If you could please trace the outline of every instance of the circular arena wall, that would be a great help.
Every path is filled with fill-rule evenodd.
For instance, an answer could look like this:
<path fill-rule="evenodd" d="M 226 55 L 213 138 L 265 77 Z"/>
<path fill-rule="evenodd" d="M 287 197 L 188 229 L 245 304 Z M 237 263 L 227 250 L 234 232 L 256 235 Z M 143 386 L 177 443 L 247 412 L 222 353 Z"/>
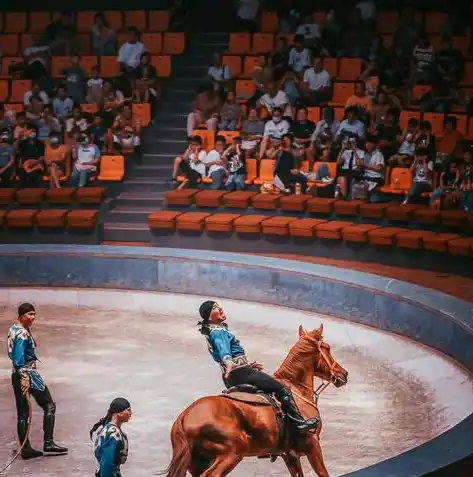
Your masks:
<path fill-rule="evenodd" d="M 473 305 L 449 295 L 396 280 L 333 267 L 258 256 L 202 251 L 170 249 L 90 246 L 48 246 L 0 245 L 0 286 L 5 288 L 20 287 L 50 287 L 101 288 L 178 293 L 245 300 L 288 307 L 330 315 L 398 334 L 425 344 L 449 356 L 473 373 Z M 448 466 L 473 454 L 473 413 L 450 430 L 422 445 L 403 454 L 350 474 L 349 477 L 400 476 L 421 476 Z"/>

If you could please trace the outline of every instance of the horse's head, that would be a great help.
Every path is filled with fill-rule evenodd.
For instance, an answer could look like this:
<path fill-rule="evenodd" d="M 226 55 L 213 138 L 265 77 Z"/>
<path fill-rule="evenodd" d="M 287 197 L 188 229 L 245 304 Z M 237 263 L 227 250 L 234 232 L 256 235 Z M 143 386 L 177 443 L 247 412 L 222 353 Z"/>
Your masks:
<path fill-rule="evenodd" d="M 348 371 L 343 368 L 334 358 L 331 353 L 330 346 L 323 340 L 323 324 L 321 324 L 319 328 L 311 331 L 306 331 L 301 325 L 299 328 L 299 339 L 309 341 L 314 347 L 314 374 L 321 379 L 327 381 L 332 382 L 336 387 L 340 387 L 346 384 L 348 379 Z"/>

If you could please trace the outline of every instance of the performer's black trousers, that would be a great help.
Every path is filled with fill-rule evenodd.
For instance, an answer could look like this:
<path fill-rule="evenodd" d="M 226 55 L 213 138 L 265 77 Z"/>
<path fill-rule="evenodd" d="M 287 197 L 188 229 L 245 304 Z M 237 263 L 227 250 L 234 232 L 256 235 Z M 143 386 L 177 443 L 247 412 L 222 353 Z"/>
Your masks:
<path fill-rule="evenodd" d="M 47 385 L 43 391 L 31 388 L 30 389 L 30 393 L 37 403 L 44 411 L 43 425 L 44 437 L 44 441 L 52 441 L 53 437 L 56 405 L 53 400 L 50 392 Z M 23 442 L 27 428 L 29 412 L 28 402 L 21 389 L 21 377 L 19 373 L 12 373 L 12 384 L 14 391 L 17 412 L 18 426 L 18 436 L 21 444 Z"/>
<path fill-rule="evenodd" d="M 243 384 L 247 384 L 255 386 L 262 391 L 269 394 L 275 393 L 277 397 L 284 389 L 284 385 L 266 373 L 247 366 L 239 368 L 232 371 L 227 379 L 223 379 L 227 388 Z"/>

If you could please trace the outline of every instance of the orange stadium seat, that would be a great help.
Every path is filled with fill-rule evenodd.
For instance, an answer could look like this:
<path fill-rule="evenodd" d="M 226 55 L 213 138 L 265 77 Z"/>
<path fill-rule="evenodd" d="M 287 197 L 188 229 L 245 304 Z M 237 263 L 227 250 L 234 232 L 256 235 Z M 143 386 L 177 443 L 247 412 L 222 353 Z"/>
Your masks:
<path fill-rule="evenodd" d="M 273 216 L 262 222 L 262 230 L 263 234 L 268 235 L 278 235 L 287 236 L 291 234 L 289 228 L 290 224 L 298 220 L 296 217 L 284 216 Z"/>
<path fill-rule="evenodd" d="M 215 133 L 214 131 L 197 129 L 193 131 L 192 135 L 201 137 L 202 139 L 202 145 L 204 149 L 208 151 L 214 147 L 215 139 Z"/>
<path fill-rule="evenodd" d="M 277 210 L 280 206 L 280 202 L 281 194 L 274 194 L 260 193 L 252 196 L 251 201 L 253 208 L 257 209 L 268 210 Z"/>
<path fill-rule="evenodd" d="M 51 73 L 53 78 L 58 78 L 63 76 L 62 74 L 62 70 L 66 68 L 70 65 L 70 57 L 54 56 L 52 59 Z"/>
<path fill-rule="evenodd" d="M 207 213 L 197 212 L 186 212 L 177 216 L 176 221 L 176 230 L 195 231 L 203 231 L 205 225 L 205 221 L 211 214 Z"/>
<path fill-rule="evenodd" d="M 47 189 L 39 188 L 28 188 L 24 189 L 17 190 L 17 203 L 24 205 L 36 205 L 41 204 L 45 196 Z"/>
<path fill-rule="evenodd" d="M 86 74 L 90 76 L 94 67 L 99 65 L 98 59 L 96 56 L 92 56 L 84 55 L 86 56 L 81 56 L 80 60 L 80 64 Z"/>
<path fill-rule="evenodd" d="M 91 39 L 90 34 L 86 34 L 80 33 L 77 36 L 78 43 L 77 48 L 78 46 L 78 53 L 81 54 L 86 55 L 90 55 L 92 51 L 91 44 Z"/>
<path fill-rule="evenodd" d="M 209 232 L 222 232 L 227 233 L 233 231 L 233 223 L 240 215 L 236 214 L 226 213 L 216 213 L 205 219 L 205 229 Z"/>
<path fill-rule="evenodd" d="M 36 34 L 29 33 L 25 33 L 20 35 L 20 47 L 19 45 L 20 53 L 25 51 L 25 49 L 31 47 L 35 46 L 35 37 L 38 35 Z"/>
<path fill-rule="evenodd" d="M 223 58 L 223 62 L 230 70 L 232 77 L 236 77 L 239 76 L 242 70 L 242 60 L 240 56 L 232 55 L 225 55 Z"/>
<path fill-rule="evenodd" d="M 315 230 L 316 226 L 327 221 L 322 219 L 308 218 L 304 218 L 293 222 L 289 223 L 289 232 L 291 236 L 302 237 L 315 237 Z"/>
<path fill-rule="evenodd" d="M 196 194 L 194 198 L 195 200 L 196 207 L 205 207 L 218 208 L 222 204 L 222 200 L 223 196 L 228 192 L 224 190 L 202 190 Z"/>
<path fill-rule="evenodd" d="M 260 31 L 264 33 L 277 33 L 279 28 L 279 21 L 277 13 L 272 11 L 263 11 L 260 18 Z"/>
<path fill-rule="evenodd" d="M 265 182 L 273 182 L 275 160 L 271 159 L 263 159 L 260 164 L 260 172 L 258 177 L 254 181 L 254 185 L 261 185 Z"/>
<path fill-rule="evenodd" d="M 368 243 L 369 237 L 369 232 L 377 229 L 381 226 L 370 224 L 355 224 L 343 228 L 342 232 L 342 236 L 343 240 L 347 242 L 364 243 Z"/>
<path fill-rule="evenodd" d="M 103 200 L 105 192 L 105 188 L 101 187 L 84 187 L 78 189 L 76 193 L 76 199 L 77 203 L 82 204 L 100 204 Z"/>
<path fill-rule="evenodd" d="M 47 209 L 45 210 L 40 210 L 36 215 L 36 225 L 41 228 L 61 228 L 65 226 L 66 222 L 66 218 L 68 211 L 63 209 Z"/>
<path fill-rule="evenodd" d="M 418 209 L 424 207 L 416 204 L 397 204 L 387 208 L 385 212 L 385 218 L 392 222 L 411 222 L 414 218 L 414 212 Z"/>
<path fill-rule="evenodd" d="M 105 155 L 101 157 L 100 166 L 100 173 L 98 177 L 99 181 L 122 181 L 125 173 L 124 156 L 119 155 L 111 156 Z"/>
<path fill-rule="evenodd" d="M 0 49 L 4 56 L 15 56 L 19 53 L 19 36 L 15 34 L 2 34 L 0 37 Z"/>
<path fill-rule="evenodd" d="M 429 85 L 415 85 L 412 89 L 411 96 L 411 100 L 416 101 L 418 101 L 417 102 L 421 100 L 422 96 L 429 92 L 431 90 L 431 86 Z"/>
<path fill-rule="evenodd" d="M 469 56 L 469 48 L 470 50 L 469 42 L 469 38 L 466 36 L 455 36 L 451 38 L 452 44 L 452 48 L 461 52 L 462 56 L 465 58 Z"/>
<path fill-rule="evenodd" d="M 22 112 L 24 109 L 24 107 L 22 103 L 5 103 L 4 106 L 6 111 L 14 111 L 17 113 Z"/>
<path fill-rule="evenodd" d="M 107 78 L 113 78 L 118 76 L 119 72 L 119 67 L 118 62 L 116 56 L 102 56 L 100 63 L 100 76 Z"/>
<path fill-rule="evenodd" d="M 283 196 L 280 200 L 281 210 L 288 211 L 304 212 L 306 209 L 306 202 L 313 196 L 306 194 L 290 194 L 292 195 Z"/>
<path fill-rule="evenodd" d="M 126 29 L 132 26 L 136 27 L 139 31 L 147 31 L 147 20 L 145 11 L 124 11 L 124 25 Z"/>
<path fill-rule="evenodd" d="M 51 16 L 49 12 L 30 12 L 29 19 L 29 26 L 28 31 L 31 33 L 43 33 L 46 28 L 51 22 Z"/>
<path fill-rule="evenodd" d="M 318 107 L 308 107 L 308 119 L 316 123 L 320 121 L 320 108 Z"/>
<path fill-rule="evenodd" d="M 373 219 L 380 219 L 384 218 L 385 210 L 391 205 L 388 203 L 364 203 L 360 205 L 360 210 L 359 212 L 361 217 Z"/>
<path fill-rule="evenodd" d="M 14 65 L 19 64 L 23 62 L 23 58 L 21 57 L 3 57 L 2 60 L 1 78 L 6 78 L 10 77 L 9 72 L 9 68 Z"/>
<path fill-rule="evenodd" d="M 96 112 L 97 114 L 98 108 L 97 104 L 81 104 L 81 108 L 82 112 L 90 114 L 95 114 Z"/>
<path fill-rule="evenodd" d="M 386 193 L 403 195 L 410 188 L 412 181 L 412 174 L 410 170 L 405 168 L 393 168 L 391 171 L 389 185 L 380 187 L 380 190 Z"/>
<path fill-rule="evenodd" d="M 98 211 L 92 210 L 72 210 L 67 216 L 67 224 L 69 228 L 76 229 L 90 229 L 94 228 L 97 222 L 98 216 Z"/>
<path fill-rule="evenodd" d="M 249 233 L 254 234 L 258 234 L 262 232 L 262 222 L 269 217 L 262 215 L 252 215 L 243 215 L 234 220 L 234 228 L 237 233 L 243 233 L 247 234 Z"/>
<path fill-rule="evenodd" d="M 6 226 L 14 228 L 29 228 L 34 226 L 36 214 L 38 213 L 38 210 L 30 209 L 24 210 L 12 210 L 7 213 L 5 218 Z"/>
<path fill-rule="evenodd" d="M 468 116 L 465 114 L 448 114 L 449 117 L 455 117 L 457 120 L 457 130 L 463 134 L 466 134 L 468 129 L 467 130 L 468 122 Z"/>
<path fill-rule="evenodd" d="M 348 201 L 342 200 L 334 202 L 334 211 L 335 215 L 340 216 L 353 216 L 358 215 L 361 205 L 364 204 L 364 201 L 358 200 L 350 200 Z"/>
<path fill-rule="evenodd" d="M 448 252 L 448 243 L 452 240 L 461 238 L 461 236 L 457 234 L 449 233 L 438 233 L 434 235 L 424 236 L 423 239 L 423 246 L 424 250 L 434 251 L 439 252 Z"/>
<path fill-rule="evenodd" d="M 223 202 L 224 206 L 228 208 L 245 209 L 251 206 L 251 198 L 258 193 L 251 191 L 233 191 L 235 192 L 230 192 L 223 197 Z M 254 158 L 255 164 L 256 168 L 256 161 Z M 248 161 L 247 163 L 247 169 L 248 167 Z M 255 174 L 256 176 L 256 169 Z"/>
<path fill-rule="evenodd" d="M 438 35 L 442 33 L 442 29 L 447 20 L 447 15 L 443 12 L 426 12 L 425 23 L 425 32 L 428 34 L 438 34 Z"/>
<path fill-rule="evenodd" d="M 398 26 L 398 12 L 379 12 L 376 16 L 376 30 L 378 34 L 394 34 Z"/>
<path fill-rule="evenodd" d="M 8 99 L 9 95 L 9 88 L 8 81 L 6 80 L 0 80 L 0 102 L 4 102 Z"/>
<path fill-rule="evenodd" d="M 13 188 L 0 188 L 0 205 L 10 205 L 14 203 L 15 202 L 16 194 L 16 190 Z"/>
<path fill-rule="evenodd" d="M 128 32 L 121 32 L 117 34 L 117 42 L 118 48 L 119 48 L 128 41 Z"/>
<path fill-rule="evenodd" d="M 243 76 L 248 78 L 252 78 L 255 68 L 259 65 L 261 60 L 261 56 L 246 56 L 244 60 Z"/>
<path fill-rule="evenodd" d="M 255 33 L 253 36 L 252 49 L 252 53 L 261 54 L 265 54 L 273 51 L 274 47 L 274 35 L 271 33 Z"/>
<path fill-rule="evenodd" d="M 230 131 L 220 130 L 216 135 L 224 137 L 227 144 L 229 144 L 232 142 L 233 138 L 240 136 L 240 131 Z"/>
<path fill-rule="evenodd" d="M 307 208 L 308 212 L 314 213 L 318 214 L 329 215 L 333 213 L 333 208 L 334 204 L 338 199 L 330 198 L 315 197 L 307 200 Z"/>
<path fill-rule="evenodd" d="M 295 34 L 291 33 L 279 33 L 281 34 L 277 34 L 277 38 L 286 38 L 287 41 L 289 46 L 293 46 L 294 44 Z"/>
<path fill-rule="evenodd" d="M 338 59 L 333 57 L 327 57 L 323 59 L 323 68 L 329 73 L 330 77 L 334 78 L 338 76 L 338 67 L 339 67 L 338 63 Z"/>
<path fill-rule="evenodd" d="M 183 53 L 185 49 L 185 33 L 164 33 L 163 38 L 163 53 L 170 55 L 179 55 Z"/>
<path fill-rule="evenodd" d="M 171 190 L 165 193 L 166 202 L 168 206 L 186 206 L 190 205 L 194 203 L 194 197 L 197 192 L 199 192 L 199 189 L 178 189 L 174 190 Z"/>
<path fill-rule="evenodd" d="M 342 81 L 353 81 L 357 80 L 361 73 L 362 65 L 362 60 L 357 58 L 341 58 L 339 62 L 339 68 L 338 79 Z"/>
<path fill-rule="evenodd" d="M 148 224 L 151 229 L 169 229 L 173 230 L 176 226 L 176 218 L 183 213 L 182 212 L 165 210 L 159 210 L 161 211 L 154 212 L 148 215 Z"/>
<path fill-rule="evenodd" d="M 228 53 L 232 55 L 240 55 L 249 54 L 251 51 L 251 35 L 248 33 L 231 33 L 230 36 L 228 49 Z"/>
<path fill-rule="evenodd" d="M 46 192 L 46 200 L 51 204 L 61 205 L 70 204 L 74 201 L 77 189 L 70 187 L 63 187 L 50 189 Z"/>
<path fill-rule="evenodd" d="M 432 133 L 435 135 L 440 135 L 443 133 L 444 127 L 444 114 L 442 113 L 424 113 L 423 118 L 424 121 L 428 121 L 431 124 L 432 128 Z"/>
<path fill-rule="evenodd" d="M 377 229 L 371 230 L 368 232 L 368 236 L 370 244 L 374 245 L 378 245 L 391 246 L 396 244 L 396 240 L 397 234 L 403 233 L 409 230 L 404 228 L 398 227 L 382 227 Z"/>
<path fill-rule="evenodd" d="M 169 11 L 148 11 L 148 30 L 151 32 L 164 32 L 169 29 L 170 17 Z"/>
<path fill-rule="evenodd" d="M 245 184 L 247 185 L 251 185 L 257 177 L 257 160 L 255 159 L 246 159 L 245 161 L 246 169 L 246 173 Z"/>
<path fill-rule="evenodd" d="M 141 122 L 142 127 L 147 127 L 151 121 L 151 108 L 149 103 L 144 104 L 138 103 L 133 103 L 132 110 L 133 118 Z"/>
<path fill-rule="evenodd" d="M 105 16 L 107 20 L 110 25 L 110 27 L 117 31 L 121 30 L 123 26 L 123 21 L 122 12 L 120 11 L 105 11 Z"/>
<path fill-rule="evenodd" d="M 236 83 L 236 94 L 238 99 L 244 99 L 246 100 L 253 96 L 256 90 L 256 86 L 252 80 L 239 79 Z"/>
<path fill-rule="evenodd" d="M 321 239 L 332 240 L 341 240 L 343 236 L 343 228 L 355 225 L 351 222 L 341 221 L 330 221 L 316 225 L 315 230 L 316 237 Z"/>
<path fill-rule="evenodd" d="M 151 62 L 155 67 L 157 71 L 157 77 L 169 77 L 171 74 L 171 67 L 172 69 L 171 61 L 171 57 L 168 55 L 161 55 L 159 56 L 152 56 L 152 60 Z"/>
<path fill-rule="evenodd" d="M 162 40 L 162 33 L 143 33 L 141 36 L 142 43 L 146 46 L 147 51 L 152 55 L 158 55 L 162 53 L 162 47 L 163 49 Z"/>
<path fill-rule="evenodd" d="M 78 11 L 76 17 L 76 23 L 77 31 L 81 33 L 90 33 L 91 30 L 94 24 L 94 16 L 97 12 L 85 11 Z"/>
<path fill-rule="evenodd" d="M 23 102 L 24 96 L 27 92 L 31 90 L 31 80 L 21 80 L 17 79 L 12 81 L 11 87 L 10 102 Z"/>
<path fill-rule="evenodd" d="M 27 12 L 5 12 L 5 20 L 4 33 L 24 33 L 27 29 Z"/>
<path fill-rule="evenodd" d="M 337 82 L 333 84 L 333 94 L 332 101 L 330 101 L 330 104 L 346 106 L 345 105 L 348 99 L 354 94 L 355 90 L 355 83 L 343 83 Z"/>

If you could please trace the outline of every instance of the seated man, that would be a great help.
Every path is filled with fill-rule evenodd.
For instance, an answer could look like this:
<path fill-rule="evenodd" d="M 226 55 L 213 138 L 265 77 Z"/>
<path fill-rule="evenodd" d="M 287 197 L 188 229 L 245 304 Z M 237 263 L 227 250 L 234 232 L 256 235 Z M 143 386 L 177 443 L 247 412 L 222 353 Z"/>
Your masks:
<path fill-rule="evenodd" d="M 241 131 L 242 141 L 242 150 L 245 151 L 247 157 L 255 157 L 259 146 L 264 134 L 265 124 L 259 117 L 256 108 L 250 108 L 247 119 L 243 123 Z"/>
<path fill-rule="evenodd" d="M 282 137 L 289 132 L 290 126 L 288 122 L 282 118 L 282 110 L 276 107 L 273 111 L 272 119 L 267 122 L 265 126 L 263 139 L 260 146 L 259 159 L 263 159 L 265 156 L 272 157 L 275 153 L 281 142 Z"/>
<path fill-rule="evenodd" d="M 358 142 L 356 138 L 351 138 L 348 142 L 344 143 L 337 159 L 338 170 L 337 179 L 337 184 L 335 194 L 335 199 L 341 195 L 344 199 L 348 197 L 353 180 L 361 180 L 362 176 L 361 168 L 363 164 L 364 153 L 365 152 L 358 147 Z"/>
<path fill-rule="evenodd" d="M 314 157 L 314 151 L 311 138 L 315 130 L 315 123 L 308 119 L 308 109 L 304 107 L 298 110 L 297 115 L 297 120 L 292 123 L 291 128 L 291 132 L 294 137 L 294 154 L 298 160 L 304 161 L 305 160 L 312 162 Z"/>
<path fill-rule="evenodd" d="M 205 166 L 207 173 L 206 175 L 212 179 L 211 189 L 220 189 L 228 173 L 227 166 L 228 168 L 228 161 L 225 153 L 226 141 L 224 136 L 217 136 L 215 140 L 215 145 L 214 149 L 208 152 L 203 163 Z"/>
<path fill-rule="evenodd" d="M 432 184 L 434 164 L 432 160 L 429 158 L 427 148 L 422 146 L 417 148 L 414 161 L 410 168 L 413 175 L 412 184 L 402 205 L 422 202 L 421 201 L 423 193 L 432 191 Z"/>
<path fill-rule="evenodd" d="M 376 136 L 369 136 L 366 141 L 363 162 L 360 166 L 363 171 L 363 179 L 367 185 L 367 198 L 369 199 L 377 187 L 378 187 L 384 184 L 384 177 L 385 161 L 383 155 L 378 147 L 378 141 Z"/>
<path fill-rule="evenodd" d="M 335 142 L 339 144 L 340 143 L 345 141 L 350 138 L 363 139 L 365 135 L 365 127 L 364 123 L 357 118 L 358 110 L 355 106 L 351 106 L 346 108 L 345 113 L 345 119 L 340 123 L 335 135 Z"/>
<path fill-rule="evenodd" d="M 78 145 L 72 149 L 73 169 L 71 175 L 70 182 L 72 187 L 85 187 L 90 177 L 96 174 L 100 161 L 101 154 L 99 149 L 95 144 L 91 143 L 90 136 L 86 133 L 81 133 L 78 139 Z"/>
<path fill-rule="evenodd" d="M 406 168 L 410 166 L 414 160 L 416 143 L 419 136 L 420 136 L 419 123 L 416 118 L 409 118 L 407 129 L 404 132 L 400 140 L 401 144 L 396 154 L 391 157 L 388 161 L 389 167 L 402 167 Z"/>
<path fill-rule="evenodd" d="M 202 138 L 199 136 L 190 136 L 188 140 L 189 144 L 183 155 L 175 158 L 173 168 L 172 181 L 176 181 L 180 171 L 180 173 L 185 176 L 185 180 L 179 185 L 178 189 L 182 189 L 189 185 L 192 188 L 196 188 L 200 179 L 204 176 L 206 171 L 205 162 L 207 154 L 206 153 L 202 146 Z"/>
<path fill-rule="evenodd" d="M 27 138 L 20 141 L 19 146 L 20 167 L 19 170 L 20 183 L 21 187 L 37 187 L 40 185 L 42 174 L 44 170 L 44 156 L 45 152 L 44 143 L 38 140 L 36 130 L 30 129 Z"/>
<path fill-rule="evenodd" d="M 257 102 L 257 107 L 265 107 L 271 116 L 274 113 L 275 109 L 279 109 L 282 113 L 282 116 L 289 117 L 289 119 L 292 115 L 292 110 L 289 97 L 280 87 L 279 82 L 272 81 L 272 82 L 268 84 L 267 93 L 262 96 Z"/>
<path fill-rule="evenodd" d="M 3 130 L 0 134 L 0 187 L 10 187 L 14 172 L 14 166 L 15 152 L 13 146 L 11 145 L 12 139 L 10 132 L 7 130 Z"/>
<path fill-rule="evenodd" d="M 322 67 L 322 59 L 316 56 L 313 60 L 313 67 L 304 71 L 303 81 L 308 89 L 308 104 L 315 106 L 317 106 L 330 100 L 331 96 L 331 78 L 329 73 Z"/>

